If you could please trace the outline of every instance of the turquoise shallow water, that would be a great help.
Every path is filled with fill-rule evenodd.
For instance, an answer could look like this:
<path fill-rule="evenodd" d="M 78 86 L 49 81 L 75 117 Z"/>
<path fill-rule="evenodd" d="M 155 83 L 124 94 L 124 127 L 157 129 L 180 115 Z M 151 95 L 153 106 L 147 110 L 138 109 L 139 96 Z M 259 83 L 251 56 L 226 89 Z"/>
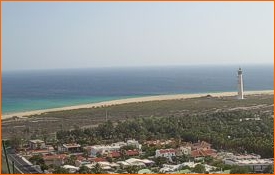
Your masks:
<path fill-rule="evenodd" d="M 70 106 L 86 104 L 102 102 L 107 101 L 122 99 L 128 98 L 143 97 L 141 96 L 124 96 L 120 97 L 108 97 L 94 98 L 88 99 L 90 98 L 74 99 L 65 99 L 67 100 L 61 99 L 50 100 L 46 99 L 36 100 L 31 100 L 28 102 L 20 104 L 16 104 L 9 106 L 5 106 L 7 107 L 2 110 L 2 114 L 14 113 L 18 112 L 22 112 L 36 110 L 47 109 L 63 107 Z"/>
<path fill-rule="evenodd" d="M 15 72 L 2 72 L 2 114 L 26 111 L 61 107 L 106 101 L 119 99 L 157 95 L 174 94 L 186 94 L 216 92 L 230 92 L 237 91 L 237 74 L 238 66 L 178 66 L 174 67 L 159 67 L 111 69 L 112 68 L 88 69 L 48 70 L 27 71 Z M 244 90 L 268 90 L 273 89 L 273 65 L 250 65 L 243 67 Z"/>

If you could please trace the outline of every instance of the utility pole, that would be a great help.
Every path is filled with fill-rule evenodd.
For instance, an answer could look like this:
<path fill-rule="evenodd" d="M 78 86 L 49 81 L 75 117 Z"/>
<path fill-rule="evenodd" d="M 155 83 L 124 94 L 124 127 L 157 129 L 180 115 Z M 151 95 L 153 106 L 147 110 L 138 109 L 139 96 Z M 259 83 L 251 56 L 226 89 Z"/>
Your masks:
<path fill-rule="evenodd" d="M 12 162 L 12 166 L 13 174 L 15 174 L 15 165 L 13 160 Z"/>
<path fill-rule="evenodd" d="M 10 173 L 11 175 L 9 164 L 7 155 L 6 150 L 5 143 L 3 139 L 2 142 L 4 152 L 7 165 L 9 175 Z"/>
<path fill-rule="evenodd" d="M 105 119 L 107 123 L 108 117 L 108 113 L 106 109 L 105 112 Z"/>

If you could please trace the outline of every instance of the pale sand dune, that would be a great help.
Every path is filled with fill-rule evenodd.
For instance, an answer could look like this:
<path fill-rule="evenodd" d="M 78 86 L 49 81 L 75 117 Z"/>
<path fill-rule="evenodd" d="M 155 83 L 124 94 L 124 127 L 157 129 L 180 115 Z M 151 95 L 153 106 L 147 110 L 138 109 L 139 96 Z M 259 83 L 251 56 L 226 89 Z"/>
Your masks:
<path fill-rule="evenodd" d="M 97 107 L 114 105 L 130 103 L 139 102 L 153 101 L 164 100 L 183 99 L 199 97 L 210 95 L 214 97 L 231 96 L 235 96 L 238 94 L 235 92 L 222 92 L 218 93 L 210 93 L 190 94 L 183 94 L 167 95 L 151 96 L 145 97 L 131 98 L 115 100 L 96 103 L 72 106 L 57 108 L 48 109 L 42 110 L 38 110 L 22 112 L 7 114 L 3 114 L 1 119 L 5 119 L 10 118 L 14 116 L 21 117 L 49 112 L 57 111 L 70 110 L 76 109 L 87 108 Z M 261 94 L 274 94 L 274 90 L 268 90 L 264 91 L 245 91 L 244 95 Z"/>

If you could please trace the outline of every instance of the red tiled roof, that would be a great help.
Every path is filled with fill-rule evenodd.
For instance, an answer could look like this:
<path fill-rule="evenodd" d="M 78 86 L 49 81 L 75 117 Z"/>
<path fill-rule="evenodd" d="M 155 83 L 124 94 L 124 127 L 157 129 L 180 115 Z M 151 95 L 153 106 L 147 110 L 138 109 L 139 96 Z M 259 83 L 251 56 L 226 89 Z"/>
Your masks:
<path fill-rule="evenodd" d="M 75 148 L 82 147 L 80 145 L 75 143 L 70 143 L 72 144 L 63 144 L 63 146 L 66 146 L 68 148 Z"/>
<path fill-rule="evenodd" d="M 58 154 L 56 155 L 51 155 L 43 156 L 43 159 L 46 160 L 59 159 L 63 159 L 68 156 L 65 154 Z"/>
<path fill-rule="evenodd" d="M 173 149 L 164 149 L 166 150 L 162 150 L 158 151 L 162 154 L 167 153 L 173 153 L 177 152 Z"/>
<path fill-rule="evenodd" d="M 111 154 L 111 157 L 116 158 L 121 156 L 122 155 L 118 152 L 111 152 L 110 156 Z"/>
<path fill-rule="evenodd" d="M 191 156 L 194 157 L 200 157 L 201 155 L 199 151 L 197 150 L 193 150 L 195 151 L 191 151 Z"/>
<path fill-rule="evenodd" d="M 93 159 L 92 160 L 92 161 L 97 162 L 107 161 L 106 160 L 105 158 L 95 158 Z"/>
<path fill-rule="evenodd" d="M 42 149 L 38 150 L 33 150 L 30 152 L 35 153 L 41 153 L 50 152 L 52 150 L 45 149 Z"/>
<path fill-rule="evenodd" d="M 214 156 L 216 153 L 217 152 L 211 149 L 206 149 L 208 150 L 197 150 L 191 151 L 191 156 L 194 157 L 199 157 L 210 156 Z"/>
<path fill-rule="evenodd" d="M 82 161 L 86 159 L 87 158 L 85 158 L 82 156 L 77 156 L 77 160 L 78 160 Z"/>
<path fill-rule="evenodd" d="M 94 158 L 88 157 L 88 159 L 87 160 L 91 162 L 95 159 Z"/>
<path fill-rule="evenodd" d="M 211 146 L 212 145 L 204 141 L 200 142 L 198 142 L 191 145 L 192 148 L 195 149 L 199 149 L 197 150 L 209 147 L 210 149 Z"/>
<path fill-rule="evenodd" d="M 205 154 L 203 155 L 209 156 L 217 154 L 216 153 L 214 150 L 210 149 L 206 150 L 202 150 L 202 152 Z"/>
<path fill-rule="evenodd" d="M 139 152 L 135 150 L 128 150 L 127 152 L 126 150 L 126 155 L 130 156 L 139 155 Z"/>

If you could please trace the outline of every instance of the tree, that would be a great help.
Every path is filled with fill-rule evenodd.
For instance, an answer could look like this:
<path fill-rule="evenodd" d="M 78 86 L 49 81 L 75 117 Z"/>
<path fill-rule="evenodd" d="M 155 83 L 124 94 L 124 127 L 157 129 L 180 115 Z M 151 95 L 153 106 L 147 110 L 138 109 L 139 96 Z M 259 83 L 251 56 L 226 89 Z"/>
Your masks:
<path fill-rule="evenodd" d="M 103 171 L 100 165 L 100 164 L 97 163 L 93 169 L 92 170 L 92 174 L 103 174 Z"/>
<path fill-rule="evenodd" d="M 69 165 L 73 165 L 74 167 L 75 163 L 75 162 L 77 158 L 75 155 L 71 155 L 70 157 L 66 158 L 65 163 L 65 164 Z"/>
<path fill-rule="evenodd" d="M 40 150 L 41 148 L 41 143 L 39 141 L 37 144 L 37 148 L 35 149 Z"/>
<path fill-rule="evenodd" d="M 112 157 L 106 157 L 106 160 L 111 163 L 114 162 Z"/>
<path fill-rule="evenodd" d="M 83 157 L 85 157 L 87 159 L 89 156 L 89 151 L 86 149 L 84 149 L 83 152 Z"/>
<path fill-rule="evenodd" d="M 120 121 L 115 125 L 109 120 L 93 128 L 86 129 L 82 129 L 75 127 L 76 130 L 67 131 L 63 130 L 58 131 L 56 135 L 60 142 L 63 143 L 73 141 L 83 144 L 99 144 L 104 140 L 107 142 L 112 142 L 115 140 L 120 140 L 132 137 L 136 139 L 141 139 L 141 134 L 144 139 L 155 139 L 159 138 L 163 139 L 170 138 L 175 138 L 184 140 L 188 142 L 197 142 L 197 140 L 205 140 L 211 143 L 214 149 L 220 149 L 229 150 L 233 152 L 241 153 L 245 152 L 259 154 L 263 158 L 270 158 L 274 155 L 273 144 L 273 119 L 271 120 L 269 113 L 267 114 L 259 112 L 258 115 L 261 115 L 261 123 L 252 120 L 250 121 L 239 122 L 241 118 L 253 117 L 256 111 L 248 111 L 244 112 L 240 111 L 222 111 L 220 112 L 201 114 L 183 114 L 183 116 L 172 116 L 168 117 L 164 115 L 164 117 L 150 117 L 135 119 L 130 118 L 126 121 Z M 155 149 L 161 149 L 154 146 L 143 146 L 144 158 L 155 155 Z M 162 105 L 157 107 L 160 109 L 167 110 L 167 106 Z M 212 160 L 210 157 L 205 159 L 206 162 L 211 164 Z M 185 158 L 178 157 L 177 161 L 182 162 Z M 128 158 L 124 154 L 122 150 L 122 159 Z M 193 103 L 191 103 L 190 110 L 194 110 Z M 129 149 L 127 147 L 122 149 L 123 150 Z M 169 106 L 169 108 L 173 108 L 173 106 Z M 223 103 L 223 102 L 219 100 L 217 101 Z M 145 108 L 152 106 L 150 105 Z"/>
<path fill-rule="evenodd" d="M 44 163 L 45 164 L 41 164 L 40 167 L 42 171 L 49 169 L 49 166 Z"/>
<path fill-rule="evenodd" d="M 79 174 L 92 174 L 92 172 L 89 168 L 85 166 L 81 166 L 79 170 Z"/>
<path fill-rule="evenodd" d="M 62 167 L 57 167 L 53 172 L 53 174 L 69 174 L 69 170 L 66 169 Z"/>
<path fill-rule="evenodd" d="M 208 164 L 212 163 L 214 161 L 213 157 L 209 156 L 206 156 L 204 159 L 204 161 Z"/>
<path fill-rule="evenodd" d="M 127 167 L 126 170 L 129 174 L 137 174 L 138 170 L 139 170 L 137 166 L 129 166 L 131 167 Z"/>
<path fill-rule="evenodd" d="M 167 162 L 167 158 L 165 157 L 158 157 L 154 159 L 154 161 L 157 166 L 162 166 L 163 164 Z"/>
<path fill-rule="evenodd" d="M 123 146 L 119 149 L 122 150 L 131 150 L 138 149 L 133 145 L 125 145 L 127 146 Z"/>
<path fill-rule="evenodd" d="M 26 138 L 29 138 L 30 131 L 30 127 L 28 125 L 23 131 L 23 132 L 26 136 Z"/>
<path fill-rule="evenodd" d="M 44 160 L 41 154 L 37 155 L 35 155 L 30 158 L 29 161 L 33 163 L 35 165 L 39 165 L 42 171 L 47 170 L 49 167 L 46 165 Z"/>
<path fill-rule="evenodd" d="M 272 165 L 268 165 L 264 170 L 263 173 L 268 174 L 273 174 L 274 172 L 274 167 Z"/>
<path fill-rule="evenodd" d="M 48 133 L 46 129 L 42 129 L 41 132 L 42 137 L 44 142 L 47 143 L 48 137 Z"/>
<path fill-rule="evenodd" d="M 20 146 L 21 139 L 20 136 L 17 135 L 13 135 L 11 139 L 10 140 L 10 146 L 15 149 L 18 149 Z"/>
<path fill-rule="evenodd" d="M 247 174 L 251 172 L 251 168 L 247 166 L 233 166 L 230 172 L 232 174 Z"/>
<path fill-rule="evenodd" d="M 40 165 L 45 163 L 43 158 L 41 154 L 37 155 L 35 155 L 30 158 L 29 161 L 35 165 Z"/>
<path fill-rule="evenodd" d="M 185 165 L 186 166 L 182 166 L 181 169 L 182 170 L 190 169 L 189 170 L 191 169 L 189 166 Z"/>
<path fill-rule="evenodd" d="M 101 156 L 102 158 L 102 154 L 99 152 L 97 152 L 96 155 L 96 157 L 100 158 Z"/>
<path fill-rule="evenodd" d="M 197 164 L 193 169 L 194 172 L 199 173 L 205 173 L 205 169 L 204 165 L 200 164 Z"/>

